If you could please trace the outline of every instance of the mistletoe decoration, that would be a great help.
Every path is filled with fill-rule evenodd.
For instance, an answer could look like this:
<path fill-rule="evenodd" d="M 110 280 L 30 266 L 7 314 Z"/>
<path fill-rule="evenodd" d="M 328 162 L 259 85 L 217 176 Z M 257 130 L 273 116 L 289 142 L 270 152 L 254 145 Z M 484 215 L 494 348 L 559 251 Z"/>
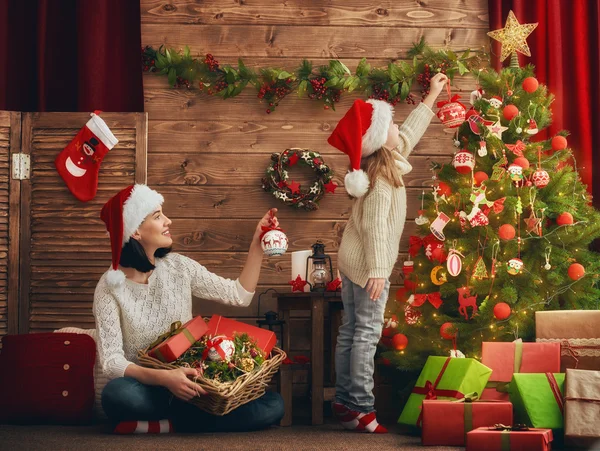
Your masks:
<path fill-rule="evenodd" d="M 479 66 L 484 59 L 485 53 L 466 50 L 460 56 L 451 50 L 432 50 L 422 38 L 408 53 L 409 60 L 392 62 L 386 68 L 373 68 L 364 57 L 360 62 L 354 74 L 340 60 L 331 60 L 329 64 L 314 68 L 312 63 L 304 59 L 294 71 L 268 67 L 255 70 L 248 68 L 240 58 L 237 67 L 221 65 L 210 52 L 203 58 L 193 57 L 187 45 L 182 52 L 161 46 L 157 49 L 147 46 L 142 49 L 142 67 L 144 72 L 167 76 L 170 85 L 176 88 L 197 89 L 203 94 L 217 96 L 226 99 L 237 96 L 249 85 L 255 87 L 259 99 L 267 105 L 266 112 L 271 113 L 287 95 L 295 91 L 299 96 L 322 102 L 325 109 L 335 109 L 335 104 L 339 102 L 343 93 L 357 91 L 371 98 L 384 100 L 394 105 L 399 102 L 416 103 L 410 89 L 416 79 L 421 85 L 423 98 L 428 94 L 430 77 L 439 72 L 443 72 L 452 80 L 455 73 L 463 74 Z"/>
<path fill-rule="evenodd" d="M 233 381 L 242 375 L 253 371 L 257 369 L 264 363 L 265 359 L 263 352 L 247 334 L 235 335 L 232 337 L 235 349 L 232 357 L 228 360 L 213 361 L 202 359 L 211 336 L 205 335 L 195 343 L 180 357 L 173 363 L 178 366 L 195 368 L 199 370 L 204 378 L 211 379 L 220 382 L 229 382 Z"/>
<path fill-rule="evenodd" d="M 262 188 L 266 191 L 272 193 L 274 197 L 295 208 L 302 208 L 308 211 L 318 210 L 318 202 L 326 192 L 334 193 L 337 186 L 332 180 L 334 173 L 325 163 L 320 153 L 308 149 L 292 148 L 284 151 L 280 154 L 275 153 L 271 155 L 271 162 L 266 171 L 266 175 L 262 180 Z M 288 169 L 297 164 L 307 166 L 315 171 L 316 178 L 309 189 L 302 189 L 299 183 L 289 179 Z"/>

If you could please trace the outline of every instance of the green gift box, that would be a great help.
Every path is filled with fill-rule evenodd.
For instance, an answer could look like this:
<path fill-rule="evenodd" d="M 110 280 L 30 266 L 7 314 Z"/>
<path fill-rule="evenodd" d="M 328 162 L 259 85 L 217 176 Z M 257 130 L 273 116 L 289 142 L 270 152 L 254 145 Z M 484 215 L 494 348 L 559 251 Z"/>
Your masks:
<path fill-rule="evenodd" d="M 510 387 L 510 400 L 513 404 L 515 423 L 523 423 L 531 427 L 559 430 L 564 428 L 563 409 L 563 398 L 565 373 L 514 373 Z"/>
<path fill-rule="evenodd" d="M 424 399 L 459 399 L 470 393 L 474 392 L 481 394 L 493 370 L 472 358 L 458 358 L 430 356 L 427 361 L 398 420 L 398 423 L 413 426 L 421 427 L 422 421 L 421 406 Z"/>

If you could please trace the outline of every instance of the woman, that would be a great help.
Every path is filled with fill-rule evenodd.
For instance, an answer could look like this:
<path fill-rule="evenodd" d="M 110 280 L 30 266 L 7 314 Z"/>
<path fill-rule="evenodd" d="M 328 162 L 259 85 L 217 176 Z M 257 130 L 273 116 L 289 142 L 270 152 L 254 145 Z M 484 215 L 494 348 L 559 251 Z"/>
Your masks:
<path fill-rule="evenodd" d="M 278 394 L 270 392 L 222 417 L 213 416 L 186 402 L 196 396 L 206 393 L 190 379 L 198 375 L 195 369 L 158 370 L 138 366 L 136 357 L 138 350 L 146 348 L 175 321 L 185 322 L 192 319 L 192 295 L 234 306 L 248 306 L 251 302 L 259 277 L 263 254 L 260 243 L 261 226 L 268 225 L 269 212 L 262 218 L 255 230 L 246 263 L 238 279 L 234 281 L 217 276 L 190 258 L 171 252 L 172 240 L 169 229 L 172 221 L 162 213 L 163 196 L 145 185 L 135 185 L 122 190 L 104 205 L 101 216 L 110 235 L 113 267 L 102 276 L 95 290 L 93 309 L 98 333 L 98 355 L 104 372 L 111 380 L 102 392 L 102 406 L 109 419 L 118 424 L 115 432 L 156 431 L 244 431 L 261 429 L 278 423 L 283 415 L 283 402 Z"/>

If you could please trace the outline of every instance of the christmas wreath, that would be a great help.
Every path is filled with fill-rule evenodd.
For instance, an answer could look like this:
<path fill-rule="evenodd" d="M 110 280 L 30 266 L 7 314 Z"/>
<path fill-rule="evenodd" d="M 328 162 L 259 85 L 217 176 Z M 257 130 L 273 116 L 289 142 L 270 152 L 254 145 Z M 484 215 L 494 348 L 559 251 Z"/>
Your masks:
<path fill-rule="evenodd" d="M 275 153 L 271 155 L 271 162 L 266 171 L 266 175 L 262 180 L 262 188 L 266 191 L 272 193 L 274 197 L 288 205 L 297 208 L 303 208 L 307 211 L 318 210 L 318 202 L 326 192 L 334 193 L 338 185 L 332 181 L 334 173 L 325 163 L 320 153 L 300 148 L 290 148 L 279 154 Z M 294 181 L 289 181 L 289 174 L 287 169 L 298 163 L 311 168 L 315 171 L 316 179 L 308 189 L 302 189 L 300 184 Z"/>
<path fill-rule="evenodd" d="M 220 382 L 230 382 L 242 375 L 258 369 L 265 361 L 264 353 L 247 334 L 233 335 L 233 338 L 223 336 L 211 337 L 205 335 L 195 343 L 181 356 L 173 363 L 178 366 L 196 368 L 202 373 L 203 377 Z"/>

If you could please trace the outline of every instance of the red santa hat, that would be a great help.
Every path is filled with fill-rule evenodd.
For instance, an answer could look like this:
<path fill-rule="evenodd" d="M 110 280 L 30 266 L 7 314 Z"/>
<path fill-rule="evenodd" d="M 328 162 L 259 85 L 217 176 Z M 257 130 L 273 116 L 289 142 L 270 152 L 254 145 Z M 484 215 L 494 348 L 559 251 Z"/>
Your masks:
<path fill-rule="evenodd" d="M 368 192 L 369 180 L 367 174 L 360 168 L 362 159 L 381 149 L 387 140 L 388 131 L 394 114 L 392 106 L 384 101 L 370 99 L 366 101 L 356 100 L 338 124 L 328 139 L 329 144 L 348 155 L 350 160 L 351 170 L 345 175 L 345 188 L 349 195 L 359 198 Z"/>
<path fill-rule="evenodd" d="M 143 184 L 137 184 L 125 188 L 110 199 L 103 207 L 100 215 L 105 224 L 110 237 L 112 256 L 112 266 L 107 275 L 107 283 L 112 286 L 117 286 L 123 283 L 126 275 L 118 269 L 122 250 L 125 244 L 129 241 L 131 236 L 139 227 L 148 215 L 154 212 L 164 201 L 163 196 L 154 190 Z"/>

